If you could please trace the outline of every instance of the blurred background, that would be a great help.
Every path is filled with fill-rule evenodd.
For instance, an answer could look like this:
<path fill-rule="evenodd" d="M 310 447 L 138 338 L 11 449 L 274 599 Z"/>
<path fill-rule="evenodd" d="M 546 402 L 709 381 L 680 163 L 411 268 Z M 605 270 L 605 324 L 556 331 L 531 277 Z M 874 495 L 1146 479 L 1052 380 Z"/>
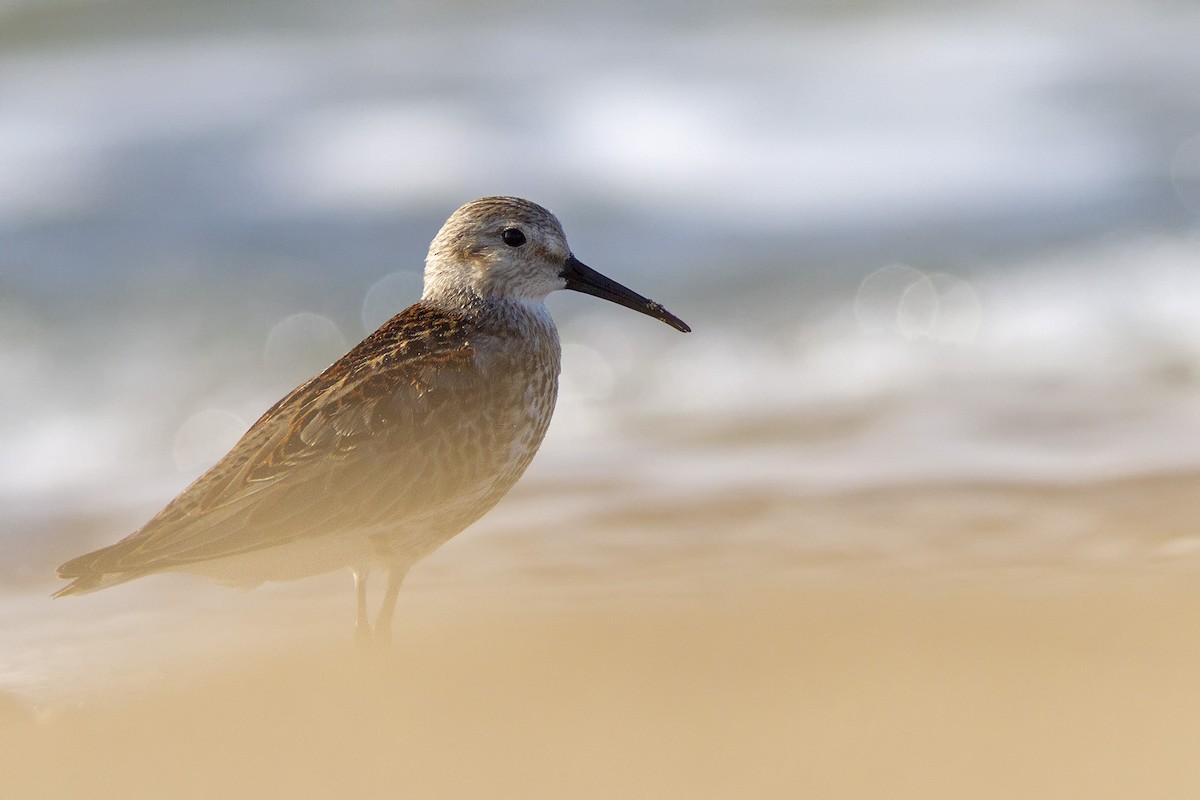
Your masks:
<path fill-rule="evenodd" d="M 581 260 L 662 303 L 693 326 L 690 336 L 590 297 L 552 296 L 564 343 L 563 390 L 550 436 L 524 481 L 495 512 L 412 573 L 409 592 L 468 592 L 492 579 L 542 595 L 704 592 L 732 575 L 777 584 L 876 570 L 1039 575 L 1111 569 L 1192 570 L 1200 560 L 1199 505 L 1188 486 L 1200 454 L 1200 6 L 1184 2 L 675 2 L 537 3 L 151 2 L 147 0 L 3 0 L 0 9 L 0 618 L 9 645 L 0 670 L 16 686 L 74 653 L 44 639 L 122 609 L 126 634 L 141 628 L 157 601 L 244 604 L 182 578 L 156 579 L 87 599 L 49 604 L 55 564 L 131 532 L 226 450 L 266 407 L 419 296 L 423 253 L 444 218 L 462 202 L 487 194 L 525 195 L 556 212 Z M 350 621 L 349 579 L 339 577 L 282 590 L 323 604 L 331 619 Z"/>

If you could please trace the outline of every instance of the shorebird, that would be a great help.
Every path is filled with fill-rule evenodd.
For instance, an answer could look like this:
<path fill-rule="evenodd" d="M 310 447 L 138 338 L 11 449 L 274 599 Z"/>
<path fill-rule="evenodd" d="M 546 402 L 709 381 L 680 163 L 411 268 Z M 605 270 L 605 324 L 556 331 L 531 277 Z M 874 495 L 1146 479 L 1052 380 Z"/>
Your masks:
<path fill-rule="evenodd" d="M 347 567 L 353 572 L 357 601 L 357 639 L 388 639 L 399 586 L 411 566 L 489 511 L 522 475 L 544 438 L 556 400 L 561 355 L 558 334 L 544 302 L 552 291 L 569 288 L 643 312 L 685 333 L 691 328 L 663 307 L 586 266 L 572 255 L 557 217 L 533 202 L 513 197 L 487 197 L 466 204 L 453 213 L 433 240 L 426 259 L 422 299 L 385 323 L 327 369 L 290 392 L 262 415 L 227 454 L 141 528 L 114 544 L 63 563 L 57 575 L 73 581 L 54 596 L 86 593 L 161 571 L 188 572 L 237 587 L 299 578 Z M 373 626 L 368 614 L 367 579 L 376 570 L 387 571 L 387 587 Z"/>

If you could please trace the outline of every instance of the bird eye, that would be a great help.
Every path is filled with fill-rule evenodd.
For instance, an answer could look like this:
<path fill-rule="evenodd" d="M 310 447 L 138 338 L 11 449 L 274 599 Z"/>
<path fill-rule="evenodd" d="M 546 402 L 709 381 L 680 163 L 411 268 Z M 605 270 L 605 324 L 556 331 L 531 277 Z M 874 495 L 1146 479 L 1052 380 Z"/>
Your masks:
<path fill-rule="evenodd" d="M 501 237 L 505 244 L 512 247 L 519 247 L 526 243 L 526 238 L 522 231 L 517 228 L 507 228 L 502 233 Z"/>

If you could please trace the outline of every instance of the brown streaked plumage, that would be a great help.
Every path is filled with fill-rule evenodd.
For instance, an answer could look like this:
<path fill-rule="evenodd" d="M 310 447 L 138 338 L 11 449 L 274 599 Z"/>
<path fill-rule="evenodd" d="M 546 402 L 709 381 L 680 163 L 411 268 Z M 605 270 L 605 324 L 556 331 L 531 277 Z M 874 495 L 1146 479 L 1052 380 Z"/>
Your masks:
<path fill-rule="evenodd" d="M 557 332 L 543 302 L 550 291 L 563 288 L 586 292 L 646 313 L 686 332 L 687 326 L 664 309 L 583 265 L 571 254 L 557 219 L 538 205 L 518 198 L 492 197 L 468 203 L 452 215 L 430 245 L 422 300 L 394 317 L 327 369 L 273 405 L 228 453 L 139 530 L 115 544 L 69 561 L 58 569 L 60 577 L 74 580 L 55 596 L 89 592 L 159 571 L 183 571 L 238 585 L 297 578 L 347 566 L 354 571 L 358 598 L 358 633 L 363 639 L 371 632 L 366 609 L 366 577 L 373 568 L 388 570 L 388 588 L 374 628 L 385 639 L 400 584 L 409 567 L 483 515 L 507 492 L 525 470 L 545 435 L 556 400 L 560 353 Z"/>

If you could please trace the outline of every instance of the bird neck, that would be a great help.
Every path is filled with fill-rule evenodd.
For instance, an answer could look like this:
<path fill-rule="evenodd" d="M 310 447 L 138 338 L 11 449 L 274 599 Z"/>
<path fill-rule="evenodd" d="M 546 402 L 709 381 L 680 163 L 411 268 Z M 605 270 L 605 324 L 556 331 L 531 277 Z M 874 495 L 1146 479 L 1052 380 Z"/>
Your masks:
<path fill-rule="evenodd" d="M 520 328 L 555 329 L 544 302 L 529 298 L 498 295 L 483 295 L 474 288 L 462 286 L 447 287 L 435 286 L 427 287 L 422 297 L 423 304 L 466 315 L 479 323 L 506 328 L 515 326 Z"/>
<path fill-rule="evenodd" d="M 485 298 L 473 287 L 458 285 L 449 285 L 427 282 L 421 300 L 426 305 L 476 316 L 484 312 L 486 304 Z"/>

